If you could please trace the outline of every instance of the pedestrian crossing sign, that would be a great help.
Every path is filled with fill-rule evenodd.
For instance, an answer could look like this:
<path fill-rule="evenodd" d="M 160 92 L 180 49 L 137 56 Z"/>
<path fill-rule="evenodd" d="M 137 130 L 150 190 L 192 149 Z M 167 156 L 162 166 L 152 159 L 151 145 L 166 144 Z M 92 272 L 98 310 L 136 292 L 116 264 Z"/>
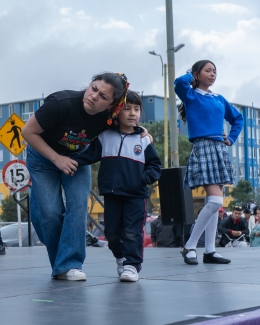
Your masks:
<path fill-rule="evenodd" d="M 16 113 L 12 114 L 1 128 L 0 131 L 0 141 L 13 155 L 18 156 L 24 149 L 26 147 L 27 143 L 23 138 L 21 132 L 21 130 L 25 124 L 25 123 Z"/>

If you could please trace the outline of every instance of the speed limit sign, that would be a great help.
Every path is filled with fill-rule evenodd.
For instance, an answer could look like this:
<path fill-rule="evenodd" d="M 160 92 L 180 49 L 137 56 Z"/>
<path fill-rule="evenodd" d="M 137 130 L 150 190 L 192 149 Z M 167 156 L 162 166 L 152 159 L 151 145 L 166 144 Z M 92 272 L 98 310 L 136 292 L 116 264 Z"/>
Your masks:
<path fill-rule="evenodd" d="M 13 160 L 6 164 L 3 170 L 3 171 L 2 175 L 4 184 L 11 190 L 14 191 L 18 190 L 23 187 L 27 185 L 31 184 L 30 176 L 28 170 L 24 161 L 20 160 Z"/>

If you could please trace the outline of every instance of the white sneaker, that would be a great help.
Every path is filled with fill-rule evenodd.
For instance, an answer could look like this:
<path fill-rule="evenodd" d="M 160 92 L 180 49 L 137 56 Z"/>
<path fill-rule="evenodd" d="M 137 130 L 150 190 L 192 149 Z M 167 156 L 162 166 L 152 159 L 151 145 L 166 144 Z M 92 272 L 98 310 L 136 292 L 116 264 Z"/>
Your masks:
<path fill-rule="evenodd" d="M 79 269 L 72 269 L 67 272 L 60 274 L 56 276 L 56 279 L 62 280 L 77 281 L 86 281 L 86 274 Z"/>
<path fill-rule="evenodd" d="M 135 267 L 130 265 L 125 265 L 123 268 L 123 272 L 120 277 L 120 281 L 125 282 L 134 282 L 138 281 L 139 277 L 138 273 Z"/>
<path fill-rule="evenodd" d="M 123 258 L 119 258 L 119 260 L 117 257 L 116 261 L 117 265 L 117 272 L 120 277 L 123 272 L 123 262 L 127 259 Z"/>

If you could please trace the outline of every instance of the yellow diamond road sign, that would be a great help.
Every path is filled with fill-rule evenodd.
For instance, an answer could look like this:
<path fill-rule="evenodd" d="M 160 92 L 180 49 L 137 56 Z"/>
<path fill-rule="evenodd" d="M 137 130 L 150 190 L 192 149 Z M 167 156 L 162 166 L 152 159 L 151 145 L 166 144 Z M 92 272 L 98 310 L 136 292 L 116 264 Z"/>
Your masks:
<path fill-rule="evenodd" d="M 0 141 L 13 155 L 18 156 L 23 150 L 26 147 L 27 143 L 23 138 L 21 134 L 21 130 L 25 124 L 25 123 L 18 115 L 14 113 L 9 118 L 5 123 L 0 130 Z"/>

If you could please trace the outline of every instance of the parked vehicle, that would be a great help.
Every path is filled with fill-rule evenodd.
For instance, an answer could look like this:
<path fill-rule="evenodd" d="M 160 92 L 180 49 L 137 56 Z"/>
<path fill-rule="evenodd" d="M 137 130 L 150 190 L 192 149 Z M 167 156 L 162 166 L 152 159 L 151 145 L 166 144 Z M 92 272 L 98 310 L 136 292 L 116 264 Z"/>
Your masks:
<path fill-rule="evenodd" d="M 157 218 L 157 216 L 151 216 L 146 218 L 146 223 L 143 228 L 144 233 L 143 242 L 143 246 L 146 247 L 152 247 L 151 236 L 151 225 L 150 227 L 151 222 Z M 105 237 L 98 228 L 95 228 L 93 232 L 93 235 L 99 239 L 99 240 L 106 241 L 106 239 Z"/>
<path fill-rule="evenodd" d="M 0 229 L 1 231 L 1 236 L 5 247 L 17 247 L 19 246 L 18 227 L 18 223 L 14 223 L 5 226 Z M 22 245 L 23 247 L 27 247 L 29 238 L 28 237 L 28 223 L 26 222 L 22 222 L 21 224 L 22 238 Z M 32 224 L 31 226 L 31 245 L 34 246 L 43 246 L 43 245 L 39 239 L 33 226 Z"/>

